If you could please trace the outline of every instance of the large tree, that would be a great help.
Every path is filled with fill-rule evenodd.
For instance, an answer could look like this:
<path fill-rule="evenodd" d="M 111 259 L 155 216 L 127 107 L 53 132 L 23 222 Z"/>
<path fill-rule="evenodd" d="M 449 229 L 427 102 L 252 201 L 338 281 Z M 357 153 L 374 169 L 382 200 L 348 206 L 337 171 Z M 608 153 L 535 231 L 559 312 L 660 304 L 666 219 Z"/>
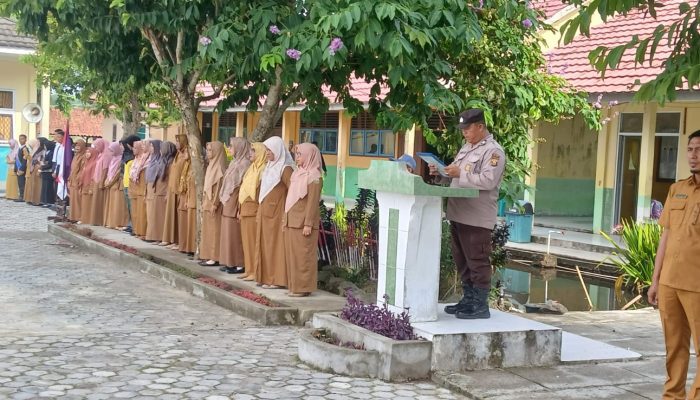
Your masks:
<path fill-rule="evenodd" d="M 645 35 L 635 35 L 629 38 L 626 43 L 612 47 L 600 46 L 592 51 L 589 56 L 592 64 L 603 76 L 607 69 L 614 69 L 618 67 L 624 54 L 633 53 L 635 64 L 658 62 L 662 66 L 662 70 L 655 79 L 641 84 L 635 97 L 641 101 L 655 100 L 662 104 L 675 99 L 678 90 L 696 89 L 700 83 L 700 38 L 698 17 L 700 13 L 700 2 L 687 2 L 644 0 L 572 0 L 568 2 L 579 8 L 579 14 L 562 26 L 564 44 L 573 41 L 577 34 L 590 35 L 591 22 L 597 14 L 605 22 L 614 17 L 623 18 L 632 13 L 643 13 L 649 17 L 655 19 L 659 10 L 665 7 L 677 8 L 674 18 L 655 21 L 656 26 L 652 33 Z M 670 54 L 664 61 L 655 59 L 659 46 L 666 46 L 671 49 Z"/>
<path fill-rule="evenodd" d="M 254 109 L 262 102 L 261 118 L 253 134 L 255 141 L 265 138 L 286 109 L 295 102 L 307 103 L 307 113 L 318 114 L 328 108 L 328 101 L 323 94 L 324 85 L 338 93 L 339 98 L 352 113 L 360 112 L 362 104 L 351 96 L 351 77 L 373 82 L 369 111 L 378 115 L 381 124 L 403 130 L 413 124 L 416 115 L 424 115 L 432 109 L 457 111 L 464 103 L 444 86 L 453 73 L 447 60 L 449 55 L 470 50 L 471 39 L 479 37 L 480 29 L 473 7 L 461 0 L 327 0 L 282 2 L 271 0 L 228 2 L 204 0 L 113 0 L 110 4 L 81 0 L 6 0 L 24 31 L 41 36 L 47 32 L 49 17 L 66 29 L 99 37 L 106 49 L 117 49 L 144 41 L 148 43 L 137 54 L 148 53 L 156 61 L 162 80 L 171 91 L 180 109 L 190 142 L 198 200 L 201 200 L 203 177 L 201 135 L 196 116 L 199 103 L 226 95 L 225 104 L 244 102 Z M 106 68 L 105 74 L 125 74 L 124 69 Z M 209 90 L 201 91 L 201 83 L 207 83 Z M 518 2 L 511 0 L 510 7 Z"/>

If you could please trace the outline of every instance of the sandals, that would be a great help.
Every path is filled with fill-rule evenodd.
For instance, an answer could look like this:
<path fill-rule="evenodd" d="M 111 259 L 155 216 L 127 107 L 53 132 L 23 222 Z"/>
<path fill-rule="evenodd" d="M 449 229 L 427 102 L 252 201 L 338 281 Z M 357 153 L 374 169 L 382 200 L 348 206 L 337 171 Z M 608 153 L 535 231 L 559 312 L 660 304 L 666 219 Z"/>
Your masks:
<path fill-rule="evenodd" d="M 219 266 L 219 263 L 216 261 L 210 260 L 204 261 L 206 260 L 203 260 L 197 263 L 197 264 L 201 266 L 210 267 Z M 212 262 L 210 264 L 210 261 L 214 261 Z"/>
<path fill-rule="evenodd" d="M 288 293 L 287 296 L 290 297 L 307 297 L 311 294 L 308 292 L 303 292 L 301 293 Z"/>

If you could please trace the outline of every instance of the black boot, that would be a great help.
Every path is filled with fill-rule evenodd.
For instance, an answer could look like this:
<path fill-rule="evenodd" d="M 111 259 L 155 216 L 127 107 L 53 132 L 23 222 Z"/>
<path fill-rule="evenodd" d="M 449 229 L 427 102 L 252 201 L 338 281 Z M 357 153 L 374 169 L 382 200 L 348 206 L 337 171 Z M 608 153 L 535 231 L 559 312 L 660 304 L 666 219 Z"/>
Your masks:
<path fill-rule="evenodd" d="M 463 292 L 463 296 L 461 300 L 457 304 L 445 306 L 444 310 L 448 314 L 454 315 L 459 310 L 465 311 L 473 302 L 474 298 L 473 288 L 471 284 L 462 284 Z"/>
<path fill-rule="evenodd" d="M 490 318 L 490 313 L 488 303 L 488 298 L 490 290 L 489 288 L 473 288 L 474 299 L 470 306 L 463 310 L 458 310 L 455 315 L 458 319 L 486 319 Z"/>

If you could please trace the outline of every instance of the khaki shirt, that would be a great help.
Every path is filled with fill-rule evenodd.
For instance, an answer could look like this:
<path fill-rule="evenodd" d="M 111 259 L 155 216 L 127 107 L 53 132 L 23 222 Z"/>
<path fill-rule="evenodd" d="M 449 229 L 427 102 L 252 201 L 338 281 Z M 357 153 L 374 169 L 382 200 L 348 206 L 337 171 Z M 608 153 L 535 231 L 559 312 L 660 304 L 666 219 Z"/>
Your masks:
<path fill-rule="evenodd" d="M 693 176 L 689 178 L 678 182 L 671 186 L 659 223 L 668 231 L 668 235 L 664 259 L 660 277 L 661 284 L 677 289 L 695 292 L 700 292 L 700 229 L 700 185 L 695 183 Z"/>
<path fill-rule="evenodd" d="M 506 157 L 502 148 L 495 140 L 492 135 L 488 135 L 485 139 L 474 145 L 467 143 L 460 150 L 453 163 L 459 166 L 461 170 L 460 178 L 452 178 L 450 186 L 454 187 L 479 189 L 479 197 L 471 198 L 448 198 L 446 216 L 448 220 L 471 226 L 493 229 L 497 220 L 497 202 L 499 195 L 499 189 L 506 163 Z"/>

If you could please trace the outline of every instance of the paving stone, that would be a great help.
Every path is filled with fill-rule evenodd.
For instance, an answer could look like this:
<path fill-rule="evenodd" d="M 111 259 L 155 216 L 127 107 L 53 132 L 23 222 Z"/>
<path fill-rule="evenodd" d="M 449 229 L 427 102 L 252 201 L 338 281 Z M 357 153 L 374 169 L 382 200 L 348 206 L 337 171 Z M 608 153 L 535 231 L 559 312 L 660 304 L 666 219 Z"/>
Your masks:
<path fill-rule="evenodd" d="M 295 327 L 265 327 L 183 292 L 176 290 L 149 276 L 129 271 L 116 263 L 73 247 L 46 233 L 47 210 L 0 200 L 0 246 L 3 250 L 3 261 L 0 265 L 0 304 L 4 305 L 0 318 L 0 398 L 29 398 L 58 397 L 93 400 L 126 398 L 189 399 L 318 399 L 361 398 L 378 393 L 410 393 L 439 395 L 436 386 L 428 382 L 413 382 L 406 384 L 388 384 L 377 380 L 346 377 L 314 370 L 299 362 L 296 354 L 299 329 Z M 50 265 L 45 262 L 47 253 L 52 255 Z"/>

